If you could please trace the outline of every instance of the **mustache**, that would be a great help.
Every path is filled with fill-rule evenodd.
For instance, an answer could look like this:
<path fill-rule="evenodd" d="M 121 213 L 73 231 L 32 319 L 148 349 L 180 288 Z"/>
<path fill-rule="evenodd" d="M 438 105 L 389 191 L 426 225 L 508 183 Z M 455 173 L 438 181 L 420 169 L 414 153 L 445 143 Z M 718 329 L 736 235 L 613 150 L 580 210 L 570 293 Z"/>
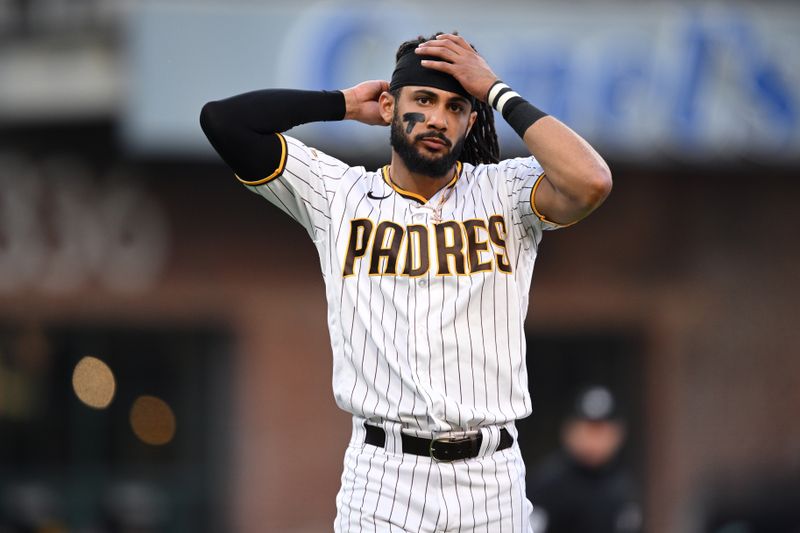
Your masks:
<path fill-rule="evenodd" d="M 427 138 L 435 138 L 441 141 L 448 147 L 452 147 L 452 142 L 443 135 L 443 134 L 435 132 L 428 132 L 419 134 L 414 137 L 414 142 L 422 141 Z"/>

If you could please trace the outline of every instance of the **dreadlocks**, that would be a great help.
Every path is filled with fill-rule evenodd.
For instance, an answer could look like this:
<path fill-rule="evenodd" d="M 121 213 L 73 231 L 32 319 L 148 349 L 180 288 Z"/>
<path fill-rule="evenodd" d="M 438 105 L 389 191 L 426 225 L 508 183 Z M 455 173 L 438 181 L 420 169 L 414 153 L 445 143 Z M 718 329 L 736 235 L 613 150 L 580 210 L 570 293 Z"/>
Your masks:
<path fill-rule="evenodd" d="M 499 145 L 494 123 L 494 116 L 491 107 L 486 103 L 476 99 L 474 109 L 477 114 L 476 120 L 465 141 L 460 159 L 464 162 L 474 165 L 495 163 L 499 162 Z M 404 42 L 400 46 L 396 54 L 396 60 L 422 43 L 434 39 L 443 32 L 439 32 L 428 38 L 420 36 L 416 39 Z M 392 93 L 396 99 L 399 95 L 400 89 L 395 89 Z"/>

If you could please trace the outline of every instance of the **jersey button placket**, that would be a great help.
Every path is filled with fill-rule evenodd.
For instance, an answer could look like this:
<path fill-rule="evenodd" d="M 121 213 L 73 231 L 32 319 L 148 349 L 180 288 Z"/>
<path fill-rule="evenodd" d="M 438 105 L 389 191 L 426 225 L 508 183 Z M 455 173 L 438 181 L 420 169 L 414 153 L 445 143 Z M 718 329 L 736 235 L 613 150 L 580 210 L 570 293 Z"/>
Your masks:
<path fill-rule="evenodd" d="M 430 210 L 426 206 L 420 205 L 412 205 L 407 220 L 408 224 L 418 224 L 428 226 Z M 426 288 L 428 285 L 427 273 L 415 281 L 419 288 Z"/>
<path fill-rule="evenodd" d="M 415 309 L 409 311 L 414 314 L 416 326 L 414 330 L 417 337 L 417 349 L 418 353 L 426 351 L 424 349 L 427 345 L 427 318 L 428 313 L 427 304 L 427 297 L 424 292 L 416 292 Z M 412 205 L 407 220 L 410 224 L 414 224 L 428 226 L 428 209 L 421 205 Z M 415 280 L 418 289 L 425 289 L 428 285 L 428 272 Z"/>

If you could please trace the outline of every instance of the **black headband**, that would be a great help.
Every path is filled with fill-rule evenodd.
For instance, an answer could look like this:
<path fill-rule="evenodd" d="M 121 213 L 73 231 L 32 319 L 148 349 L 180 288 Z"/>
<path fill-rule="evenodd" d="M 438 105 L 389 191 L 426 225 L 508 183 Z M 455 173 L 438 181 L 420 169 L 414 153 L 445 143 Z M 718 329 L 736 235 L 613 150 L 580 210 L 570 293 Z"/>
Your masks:
<path fill-rule="evenodd" d="M 411 49 L 399 58 L 392 76 L 389 88 L 390 91 L 406 86 L 425 86 L 432 87 L 458 94 L 469 100 L 474 108 L 475 100 L 453 76 L 443 72 L 421 66 L 422 59 L 441 61 L 441 59 L 415 54 L 415 49 Z"/>

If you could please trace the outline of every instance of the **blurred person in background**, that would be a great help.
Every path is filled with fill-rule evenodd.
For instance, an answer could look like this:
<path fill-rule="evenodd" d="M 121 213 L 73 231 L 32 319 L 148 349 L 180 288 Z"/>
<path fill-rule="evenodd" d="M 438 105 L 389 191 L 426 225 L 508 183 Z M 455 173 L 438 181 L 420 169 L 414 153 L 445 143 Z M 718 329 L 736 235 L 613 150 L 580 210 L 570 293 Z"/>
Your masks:
<path fill-rule="evenodd" d="M 619 452 L 626 439 L 626 429 L 612 393 L 604 386 L 590 386 L 577 395 L 572 411 L 563 423 L 561 434 L 562 448 L 547 458 L 532 474 L 528 483 L 528 494 L 534 506 L 532 521 L 534 533 L 636 533 L 641 531 L 642 515 L 635 486 L 629 474 L 620 460 Z"/>

